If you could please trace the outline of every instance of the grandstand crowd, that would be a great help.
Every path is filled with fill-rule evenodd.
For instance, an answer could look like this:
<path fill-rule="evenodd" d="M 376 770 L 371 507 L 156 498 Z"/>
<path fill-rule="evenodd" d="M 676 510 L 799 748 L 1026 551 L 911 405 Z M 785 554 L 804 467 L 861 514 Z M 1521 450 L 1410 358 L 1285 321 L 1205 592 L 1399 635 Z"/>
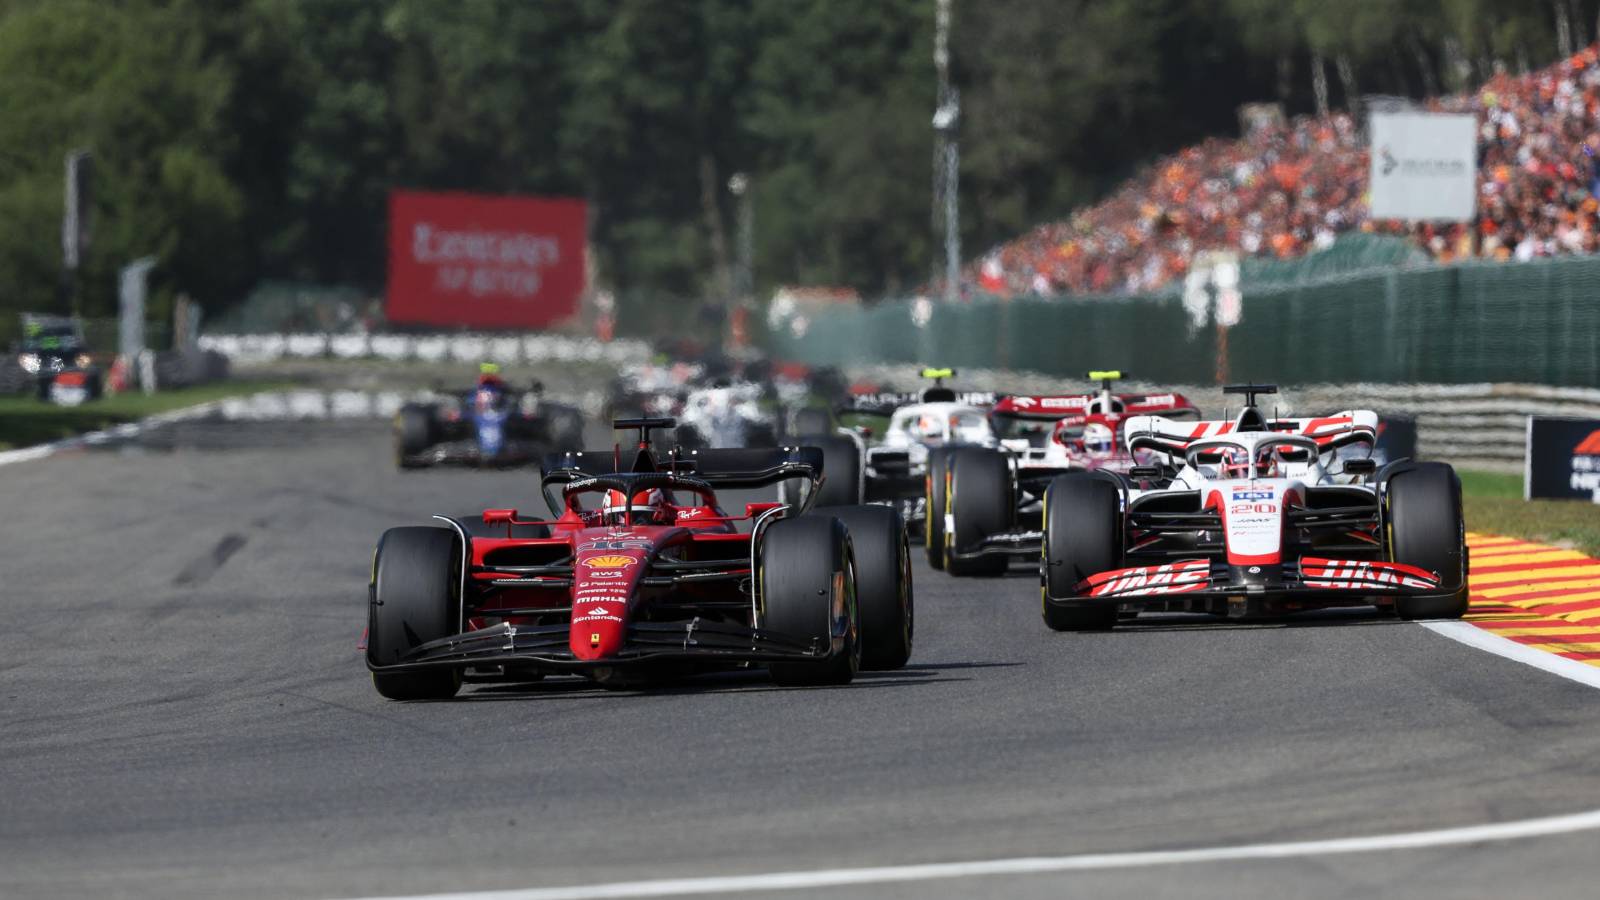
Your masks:
<path fill-rule="evenodd" d="M 966 273 L 979 291 L 1004 295 L 1132 293 L 1155 289 L 1183 276 L 1195 252 L 1230 249 L 1241 254 L 1291 258 L 1331 245 L 1339 233 L 1353 230 L 1410 235 L 1434 258 L 1445 261 L 1469 257 L 1517 259 L 1600 252 L 1600 52 L 1593 46 L 1548 68 L 1521 76 L 1499 74 L 1472 94 L 1433 99 L 1425 106 L 1443 112 L 1476 112 L 1479 117 L 1479 198 L 1477 219 L 1470 223 L 1408 226 L 1367 216 L 1368 153 L 1364 135 L 1347 112 L 1262 125 L 1240 140 L 1211 139 L 1163 159 L 1098 204 L 992 250 Z"/>

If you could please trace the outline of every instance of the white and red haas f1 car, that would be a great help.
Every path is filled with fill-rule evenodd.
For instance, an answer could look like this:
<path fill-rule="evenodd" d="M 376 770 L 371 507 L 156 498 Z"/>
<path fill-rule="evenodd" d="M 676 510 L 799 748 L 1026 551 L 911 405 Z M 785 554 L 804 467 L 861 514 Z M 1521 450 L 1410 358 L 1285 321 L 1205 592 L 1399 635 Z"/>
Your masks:
<path fill-rule="evenodd" d="M 1225 387 L 1246 397 L 1245 407 L 1231 420 L 1182 423 L 1156 416 L 1133 417 L 1124 424 L 1129 452 L 1149 451 L 1162 462 L 1121 472 L 1076 472 L 1054 478 L 1046 493 L 1041 561 L 1043 617 L 1053 630 L 1087 630 L 1113 627 L 1121 611 L 1156 610 L 1203 612 L 1234 617 L 1263 616 L 1324 607 L 1372 605 L 1406 618 L 1459 618 L 1467 611 L 1467 560 L 1459 478 L 1448 464 L 1397 460 L 1379 468 L 1371 458 L 1339 458 L 1341 448 L 1373 445 L 1379 421 L 1375 412 L 1354 410 L 1316 418 L 1266 418 L 1255 405 L 1255 396 L 1276 391 L 1270 384 Z"/>
<path fill-rule="evenodd" d="M 1009 559 L 1035 557 L 1042 537 L 1042 497 L 1053 478 L 1065 472 L 1103 470 L 1124 473 L 1149 454 L 1128 450 L 1121 439 L 1129 417 L 1158 413 L 1170 419 L 1198 420 L 1201 412 L 1180 393 L 1112 393 L 1113 383 L 1126 375 L 1119 371 L 1090 371 L 1088 377 L 1101 383 L 1099 392 L 1073 395 L 1013 395 L 1001 397 L 987 416 L 998 439 L 993 447 L 958 447 L 930 457 L 924 486 L 928 516 L 927 554 L 930 565 L 957 575 L 999 575 L 1007 570 Z"/>
<path fill-rule="evenodd" d="M 462 518 L 436 517 L 443 526 L 393 527 L 379 540 L 371 581 L 366 660 L 379 694 L 392 699 L 444 699 L 456 694 L 466 674 L 478 680 L 534 681 L 548 674 L 577 674 L 610 686 L 713 670 L 763 665 L 778 684 L 842 684 L 859 670 L 903 667 L 911 653 L 913 602 L 906 530 L 897 510 L 879 506 L 809 509 L 823 475 L 821 451 L 813 447 L 652 451 L 649 431 L 675 427 L 672 419 L 617 420 L 617 428 L 639 428 L 640 442 L 627 469 L 619 451 L 569 451 L 545 457 L 543 483 L 554 520 L 524 520 L 515 509 L 493 509 Z M 733 515 L 717 504 L 718 488 L 756 489 L 796 480 L 804 483 L 797 503 L 752 502 Z"/>

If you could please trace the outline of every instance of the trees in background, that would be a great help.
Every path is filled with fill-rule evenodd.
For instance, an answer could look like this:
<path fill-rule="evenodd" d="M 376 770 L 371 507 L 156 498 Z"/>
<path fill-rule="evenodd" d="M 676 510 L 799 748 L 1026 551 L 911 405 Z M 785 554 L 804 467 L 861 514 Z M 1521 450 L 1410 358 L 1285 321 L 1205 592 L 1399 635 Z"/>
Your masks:
<path fill-rule="evenodd" d="M 95 154 L 94 233 L 83 276 L 85 309 L 102 315 L 113 309 L 116 267 L 143 254 L 160 257 L 158 297 L 183 290 L 218 310 L 267 277 L 382 288 L 386 194 L 393 187 L 583 196 L 591 202 L 596 255 L 603 281 L 617 289 L 726 296 L 732 283 L 736 209 L 725 183 L 737 171 L 751 177 L 757 283 L 849 284 L 871 294 L 914 290 L 939 248 L 929 228 L 933 98 L 932 0 L 685 0 L 471 0 L 0 0 L 0 311 L 56 305 L 64 153 L 82 147 Z M 1418 96 L 1463 89 L 1497 70 L 1532 68 L 1595 39 L 1600 0 L 955 0 L 954 77 L 962 92 L 962 212 L 967 247 L 984 247 L 1088 202 L 1152 157 L 1210 134 L 1234 132 L 1239 102 L 1277 99 L 1292 113 L 1350 104 L 1363 92 Z"/>

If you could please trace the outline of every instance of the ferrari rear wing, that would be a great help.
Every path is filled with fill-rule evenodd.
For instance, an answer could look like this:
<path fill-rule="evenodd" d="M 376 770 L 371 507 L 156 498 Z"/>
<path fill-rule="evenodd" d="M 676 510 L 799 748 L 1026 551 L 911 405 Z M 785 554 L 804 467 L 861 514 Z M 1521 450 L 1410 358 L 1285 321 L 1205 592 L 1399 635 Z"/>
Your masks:
<path fill-rule="evenodd" d="M 694 478 L 716 488 L 758 488 L 797 478 L 815 481 L 823 475 L 823 452 L 819 447 L 790 447 L 733 449 L 705 449 L 682 452 L 652 452 L 654 470 Z M 577 480 L 616 473 L 618 469 L 616 450 L 563 451 L 546 455 L 542 463 L 542 483 L 546 485 L 566 483 Z"/>

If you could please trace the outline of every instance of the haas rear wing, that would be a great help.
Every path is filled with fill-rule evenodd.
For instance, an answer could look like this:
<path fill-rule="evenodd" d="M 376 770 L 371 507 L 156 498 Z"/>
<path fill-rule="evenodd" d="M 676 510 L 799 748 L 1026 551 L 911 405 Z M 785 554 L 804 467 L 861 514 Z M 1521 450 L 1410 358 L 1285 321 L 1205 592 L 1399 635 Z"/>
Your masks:
<path fill-rule="evenodd" d="M 1302 435 L 1314 439 L 1325 452 L 1354 444 L 1375 444 L 1379 416 L 1370 410 L 1345 410 L 1330 416 L 1265 420 L 1265 427 L 1239 428 L 1241 420 L 1223 421 L 1181 422 L 1158 415 L 1133 416 L 1124 422 L 1124 434 L 1129 451 L 1144 449 L 1181 457 L 1192 442 L 1222 437 L 1243 431 L 1270 432 Z"/>

